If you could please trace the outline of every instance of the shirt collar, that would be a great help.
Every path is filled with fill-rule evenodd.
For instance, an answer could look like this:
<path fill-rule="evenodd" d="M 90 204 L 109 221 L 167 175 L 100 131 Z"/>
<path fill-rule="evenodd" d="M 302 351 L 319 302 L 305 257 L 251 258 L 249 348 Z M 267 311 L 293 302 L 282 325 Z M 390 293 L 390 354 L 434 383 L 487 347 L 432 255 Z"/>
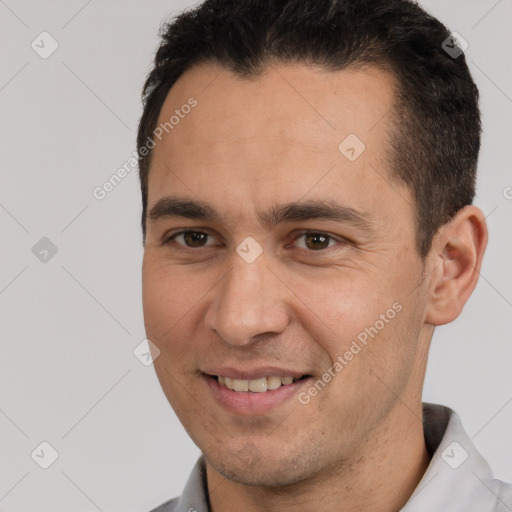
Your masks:
<path fill-rule="evenodd" d="M 502 496 L 505 488 L 503 483 L 494 479 L 489 465 L 480 454 L 464 430 L 457 414 L 447 407 L 433 404 L 423 404 L 425 442 L 432 458 L 427 470 L 411 497 L 401 511 L 406 512 L 425 512 L 435 510 L 466 511 L 471 510 L 486 512 L 501 510 L 512 510 L 505 505 Z"/>
<path fill-rule="evenodd" d="M 512 495 L 512 487 L 493 479 L 489 465 L 478 452 L 463 428 L 457 414 L 447 407 L 424 403 L 423 408 L 424 433 L 427 449 L 432 457 L 426 472 L 412 495 L 400 512 L 429 512 L 442 510 L 461 511 L 475 510 L 482 512 L 512 511 L 510 500 Z M 209 512 L 205 465 L 203 455 L 196 462 L 179 501 L 173 500 L 174 508 L 158 508 L 163 512 L 170 509 L 174 512 Z"/>

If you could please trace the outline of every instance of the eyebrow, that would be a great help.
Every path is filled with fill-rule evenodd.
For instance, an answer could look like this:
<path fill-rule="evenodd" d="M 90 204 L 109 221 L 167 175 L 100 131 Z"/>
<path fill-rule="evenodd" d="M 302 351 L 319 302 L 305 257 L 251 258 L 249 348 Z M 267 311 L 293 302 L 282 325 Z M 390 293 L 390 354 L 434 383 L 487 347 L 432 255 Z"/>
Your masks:
<path fill-rule="evenodd" d="M 310 200 L 299 202 L 293 202 L 280 205 L 275 205 L 265 212 L 259 212 L 257 215 L 260 222 L 267 227 L 273 227 L 284 222 L 297 222 L 317 219 L 330 220 L 351 225 L 370 232 L 374 224 L 369 214 L 354 209 L 329 200 Z M 155 222 L 164 219 L 178 217 L 209 222 L 222 222 L 222 216 L 215 207 L 203 201 L 175 196 L 168 196 L 158 200 L 148 213 L 148 221 Z"/>

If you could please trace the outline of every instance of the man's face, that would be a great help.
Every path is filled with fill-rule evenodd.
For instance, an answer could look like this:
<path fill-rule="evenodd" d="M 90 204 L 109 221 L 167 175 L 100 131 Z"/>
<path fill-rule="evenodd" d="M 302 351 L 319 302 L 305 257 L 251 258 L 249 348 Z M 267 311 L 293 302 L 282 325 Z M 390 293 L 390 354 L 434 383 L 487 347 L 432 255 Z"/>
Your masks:
<path fill-rule="evenodd" d="M 143 301 L 147 336 L 162 350 L 154 365 L 165 395 L 211 467 L 226 477 L 245 484 L 278 485 L 301 481 L 324 470 L 360 457 L 390 429 L 399 428 L 401 414 L 411 414 L 403 404 L 420 403 L 426 348 L 430 332 L 424 324 L 427 297 L 423 263 L 416 252 L 413 202 L 409 190 L 391 181 L 387 153 L 393 92 L 390 76 L 379 70 L 348 70 L 333 73 L 296 64 L 273 66 L 259 79 L 243 80 L 225 70 L 204 65 L 187 71 L 172 88 L 160 113 L 159 124 L 168 121 L 178 108 L 181 120 L 155 146 L 149 179 L 147 234 L 143 268 Z M 176 208 L 176 204 L 164 200 L 170 198 L 207 204 L 218 216 L 192 215 L 194 208 Z M 338 206 L 338 217 L 328 218 L 318 205 Z M 191 96 L 198 101 L 193 109 L 180 109 Z M 365 151 L 353 136 L 339 146 L 351 133 L 365 144 Z"/>

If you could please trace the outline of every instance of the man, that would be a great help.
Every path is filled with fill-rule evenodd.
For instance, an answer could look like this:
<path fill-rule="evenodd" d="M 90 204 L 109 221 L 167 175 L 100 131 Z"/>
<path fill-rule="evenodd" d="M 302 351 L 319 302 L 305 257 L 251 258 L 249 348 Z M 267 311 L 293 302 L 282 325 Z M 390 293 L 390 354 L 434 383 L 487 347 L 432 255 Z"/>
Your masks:
<path fill-rule="evenodd" d="M 187 431 L 202 453 L 181 497 L 160 505 L 155 511 L 364 511 L 512 510 L 512 487 L 493 479 L 489 467 L 473 447 L 453 410 L 421 402 L 428 351 L 434 328 L 455 320 L 475 287 L 487 241 L 484 214 L 472 204 L 480 136 L 478 93 L 456 40 L 443 25 L 410 1 L 331 0 L 210 0 L 164 27 L 163 40 L 144 88 L 144 110 L 138 132 L 144 232 L 143 299 L 146 335 L 161 352 L 154 365 L 163 390 Z"/>

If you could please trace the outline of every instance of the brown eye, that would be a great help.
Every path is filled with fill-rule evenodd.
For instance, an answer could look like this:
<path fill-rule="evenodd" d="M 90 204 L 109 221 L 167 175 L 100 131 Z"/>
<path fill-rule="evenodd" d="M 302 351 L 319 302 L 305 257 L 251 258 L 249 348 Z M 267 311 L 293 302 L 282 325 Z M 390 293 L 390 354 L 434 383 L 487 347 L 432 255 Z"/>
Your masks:
<path fill-rule="evenodd" d="M 329 248 L 335 245 L 343 245 L 344 241 L 343 239 L 339 240 L 327 234 L 321 232 L 305 231 L 300 234 L 295 240 L 295 244 L 298 248 L 311 251 L 321 251 Z"/>
<path fill-rule="evenodd" d="M 211 243 L 208 239 L 209 237 L 212 238 L 208 233 L 197 231 L 183 231 L 173 235 L 168 239 L 166 243 L 175 242 L 179 245 L 192 248 L 198 248 L 210 245 L 213 245 L 213 238 Z"/>
<path fill-rule="evenodd" d="M 206 241 L 208 236 L 206 233 L 189 231 L 183 234 L 184 240 L 187 245 L 191 247 L 199 247 L 204 245 Z"/>
<path fill-rule="evenodd" d="M 308 248 L 314 250 L 326 249 L 329 245 L 329 237 L 325 235 L 318 233 L 309 233 L 305 235 L 305 243 Z"/>

